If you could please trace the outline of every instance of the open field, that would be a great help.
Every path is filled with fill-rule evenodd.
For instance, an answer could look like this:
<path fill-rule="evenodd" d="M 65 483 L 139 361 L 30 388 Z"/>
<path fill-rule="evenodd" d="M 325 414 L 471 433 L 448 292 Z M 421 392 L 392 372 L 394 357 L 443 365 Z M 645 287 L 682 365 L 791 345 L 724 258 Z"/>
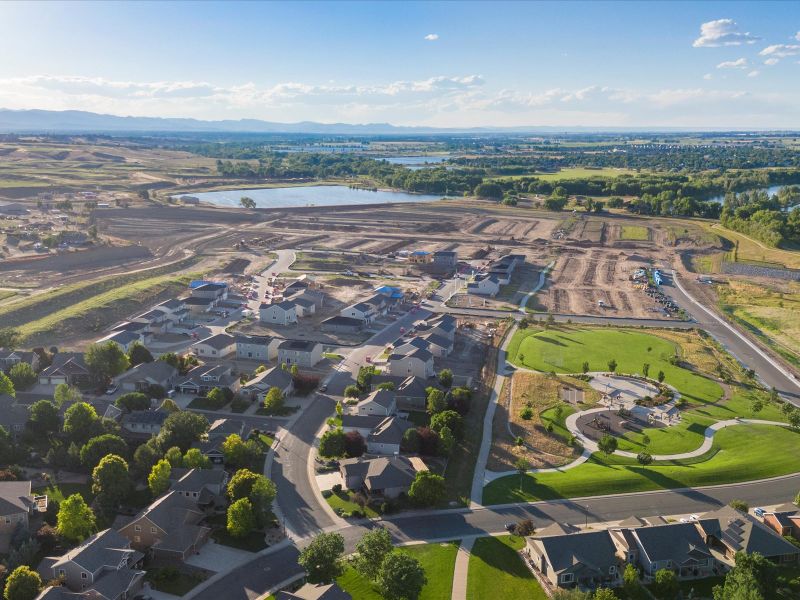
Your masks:
<path fill-rule="evenodd" d="M 765 344 L 795 366 L 800 366 L 800 284 L 791 282 L 754 283 L 731 279 L 727 283 L 715 285 L 715 290 L 718 296 L 718 307 L 728 318 L 755 335 Z"/>
<path fill-rule="evenodd" d="M 677 345 L 661 337 L 635 330 L 603 328 L 561 327 L 543 331 L 529 330 L 517 330 L 508 348 L 511 363 L 545 372 L 570 373 L 580 373 L 584 361 L 588 361 L 590 371 L 607 371 L 609 360 L 617 360 L 617 372 L 629 374 L 641 373 L 644 363 L 649 363 L 651 377 L 661 371 L 665 372 L 665 383 L 673 386 L 691 403 L 705 403 L 714 402 L 722 396 L 722 388 L 715 382 L 682 367 L 670 363 L 670 357 L 680 356 Z"/>
<path fill-rule="evenodd" d="M 564 472 L 523 476 L 521 492 L 519 475 L 511 475 L 491 482 L 484 490 L 483 500 L 485 504 L 557 499 L 593 495 L 637 492 L 660 489 L 669 489 L 741 482 L 795 473 L 800 469 L 796 460 L 796 449 L 800 443 L 800 433 L 784 428 L 765 425 L 740 425 L 717 431 L 712 449 L 701 457 L 679 461 L 656 462 L 647 467 L 640 466 L 636 460 L 613 456 L 609 457 L 596 453 L 585 463 Z"/>
<path fill-rule="evenodd" d="M 511 179 L 525 177 L 536 177 L 543 180 L 550 181 L 556 181 L 564 179 L 578 178 L 597 177 L 613 178 L 622 175 L 633 175 L 637 173 L 631 169 L 617 168 L 596 168 L 574 167 L 567 167 L 555 172 L 535 172 L 527 175 L 497 177 L 494 179 Z"/>
<path fill-rule="evenodd" d="M 444 543 L 407 546 L 401 549 L 419 560 L 425 572 L 428 582 L 423 588 L 418 600 L 450 600 L 452 591 L 454 570 L 459 541 Z M 357 573 L 352 567 L 348 566 L 344 574 L 336 580 L 340 587 L 351 595 L 353 600 L 381 600 L 382 596 L 373 584 Z"/>
<path fill-rule="evenodd" d="M 475 541 L 470 557 L 467 584 L 467 600 L 482 600 L 488 598 L 498 598 L 536 600 L 544 600 L 548 597 L 518 553 L 526 544 L 524 538 L 509 535 L 505 536 L 480 538 Z"/>
<path fill-rule="evenodd" d="M 645 241 L 650 240 L 650 233 L 648 227 L 629 225 L 623 225 L 621 229 L 620 239 L 624 240 Z"/>
<path fill-rule="evenodd" d="M 800 269 L 800 252 L 767 247 L 760 242 L 740 233 L 729 230 L 718 224 L 703 223 L 704 227 L 709 231 L 723 238 L 727 239 L 734 248 L 725 258 L 733 262 L 744 262 L 761 263 L 779 268 Z"/>

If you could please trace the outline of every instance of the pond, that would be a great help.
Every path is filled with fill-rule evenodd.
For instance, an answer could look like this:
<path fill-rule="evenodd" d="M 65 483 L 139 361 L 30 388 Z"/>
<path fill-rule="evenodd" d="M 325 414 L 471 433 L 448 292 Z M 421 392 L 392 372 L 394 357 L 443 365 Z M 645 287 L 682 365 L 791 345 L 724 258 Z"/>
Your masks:
<path fill-rule="evenodd" d="M 746 190 L 746 192 L 759 191 L 766 191 L 770 197 L 771 196 L 777 194 L 779 190 L 780 190 L 788 185 L 777 185 L 775 186 L 771 186 L 767 188 L 762 188 L 756 189 Z M 711 197 L 708 201 L 714 202 L 723 203 L 725 199 L 725 195 Z"/>
<path fill-rule="evenodd" d="M 443 196 L 435 195 L 413 194 L 408 192 L 383 190 L 373 191 L 356 189 L 341 185 L 316 185 L 277 188 L 243 189 L 195 193 L 175 195 L 176 199 L 184 195 L 196 196 L 200 201 L 220 206 L 239 207 L 241 198 L 248 197 L 254 200 L 257 208 L 284 208 L 314 206 L 343 206 L 369 204 L 416 202 L 428 202 L 440 200 Z"/>
<path fill-rule="evenodd" d="M 376 160 L 382 160 L 394 164 L 402 165 L 412 170 L 435 167 L 439 165 L 450 158 L 450 155 L 436 155 L 434 156 L 404 156 L 384 157 L 376 158 Z"/>

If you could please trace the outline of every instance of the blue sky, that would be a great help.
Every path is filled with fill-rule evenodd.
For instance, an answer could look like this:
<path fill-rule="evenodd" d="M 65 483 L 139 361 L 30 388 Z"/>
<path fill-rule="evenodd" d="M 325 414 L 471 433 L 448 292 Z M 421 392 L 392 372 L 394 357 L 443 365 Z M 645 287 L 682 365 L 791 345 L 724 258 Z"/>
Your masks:
<path fill-rule="evenodd" d="M 800 128 L 800 2 L 592 2 L 502 3 L 460 2 L 122 3 L 86 3 L 0 3 L 0 108 L 80 109 L 117 114 L 218 119 L 258 118 L 275 121 L 386 122 L 402 125 L 459 126 L 507 126 L 538 125 L 738 127 Z"/>

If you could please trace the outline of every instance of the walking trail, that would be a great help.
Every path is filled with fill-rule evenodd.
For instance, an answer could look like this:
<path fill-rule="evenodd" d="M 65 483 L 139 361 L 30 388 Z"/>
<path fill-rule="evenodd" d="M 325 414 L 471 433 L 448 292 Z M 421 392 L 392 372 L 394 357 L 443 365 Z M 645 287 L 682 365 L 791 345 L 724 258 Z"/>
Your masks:
<path fill-rule="evenodd" d="M 462 540 L 458 550 L 455 563 L 451 600 L 466 600 L 467 596 L 467 582 L 470 554 L 476 538 L 474 537 L 469 537 Z"/>

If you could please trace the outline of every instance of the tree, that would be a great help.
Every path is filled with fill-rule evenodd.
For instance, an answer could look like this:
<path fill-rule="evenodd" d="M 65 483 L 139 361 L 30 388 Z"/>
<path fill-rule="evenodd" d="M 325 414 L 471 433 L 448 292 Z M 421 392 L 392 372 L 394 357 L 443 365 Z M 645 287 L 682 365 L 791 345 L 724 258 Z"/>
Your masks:
<path fill-rule="evenodd" d="M 202 435 L 207 432 L 209 425 L 208 420 L 202 415 L 188 411 L 180 411 L 171 414 L 165 419 L 158 437 L 162 447 L 178 446 L 183 451 L 187 450 L 193 442 L 199 441 Z"/>
<path fill-rule="evenodd" d="M 231 434 L 223 441 L 222 450 L 225 462 L 230 465 L 236 468 L 242 468 L 250 464 L 247 448 L 241 437 L 237 434 Z"/>
<path fill-rule="evenodd" d="M 153 467 L 147 479 L 148 486 L 154 498 L 160 496 L 169 488 L 171 471 L 172 467 L 168 460 L 161 458 Z"/>
<path fill-rule="evenodd" d="M 2 328 L 0 331 L 0 348 L 3 348 L 11 350 L 16 349 L 21 339 L 21 335 L 18 330 L 11 328 Z"/>
<path fill-rule="evenodd" d="M 756 552 L 749 554 L 740 550 L 735 556 L 735 566 L 727 573 L 723 586 L 714 586 L 713 593 L 714 600 L 761 600 L 768 597 L 772 597 L 772 593 L 777 584 L 777 568 L 774 563 L 765 558 L 761 554 Z"/>
<path fill-rule="evenodd" d="M 598 443 L 598 447 L 604 454 L 609 455 L 613 454 L 617 450 L 618 444 L 618 440 L 614 436 L 607 434 L 603 435 Z"/>
<path fill-rule="evenodd" d="M 115 402 L 115 406 L 128 412 L 137 411 L 148 410 L 151 405 L 150 399 L 147 395 L 140 392 L 132 392 L 121 395 Z"/>
<path fill-rule="evenodd" d="M 82 395 L 78 389 L 65 383 L 56 385 L 54 392 L 54 400 L 57 406 L 60 407 L 65 403 L 70 402 L 80 402 L 82 399 Z"/>
<path fill-rule="evenodd" d="M 130 366 L 135 366 L 139 364 L 153 362 L 154 358 L 149 350 L 144 345 L 137 341 L 133 343 L 129 350 L 127 355 Z"/>
<path fill-rule="evenodd" d="M 490 182 L 483 182 L 476 186 L 473 191 L 473 195 L 479 198 L 487 198 L 499 200 L 503 198 L 503 189 L 498 184 Z"/>
<path fill-rule="evenodd" d="M 251 533 L 256 526 L 256 520 L 252 504 L 248 498 L 241 498 L 230 505 L 227 510 L 227 516 L 226 529 L 231 536 L 237 538 L 241 538 L 246 536 Z"/>
<path fill-rule="evenodd" d="M 655 574 L 653 586 L 653 591 L 656 597 L 660 600 L 672 600 L 678 596 L 680 586 L 675 572 L 670 569 L 659 569 Z"/>
<path fill-rule="evenodd" d="M 342 456 L 345 452 L 345 434 L 341 428 L 338 428 L 324 432 L 320 440 L 319 449 L 319 453 L 321 456 L 329 458 Z"/>
<path fill-rule="evenodd" d="M 206 397 L 210 404 L 213 410 L 217 410 L 223 407 L 227 402 L 225 395 L 220 387 L 215 387 L 207 393 Z"/>
<path fill-rule="evenodd" d="M 175 368 L 179 369 L 181 365 L 180 357 L 176 353 L 172 352 L 168 352 L 159 356 L 158 360 L 163 361 Z"/>
<path fill-rule="evenodd" d="M 154 437 L 152 440 L 140 445 L 135 451 L 133 455 L 133 462 L 137 473 L 141 476 L 148 474 L 152 468 L 158 461 L 161 455 L 160 449 L 156 448 L 157 442 Z"/>
<path fill-rule="evenodd" d="M 761 411 L 764 407 L 764 403 L 763 403 L 762 399 L 757 396 L 751 400 L 750 407 L 751 414 L 755 415 Z"/>
<path fill-rule="evenodd" d="M 99 432 L 101 423 L 99 418 L 94 408 L 86 402 L 77 402 L 71 406 L 67 410 L 64 417 L 63 431 L 71 441 L 82 444 Z"/>
<path fill-rule="evenodd" d="M 428 427 L 418 427 L 417 430 L 419 445 L 419 453 L 426 456 L 433 456 L 437 454 L 439 449 L 439 438 L 438 434 Z"/>
<path fill-rule="evenodd" d="M 85 355 L 85 361 L 93 378 L 98 382 L 104 383 L 128 369 L 130 365 L 128 358 L 119 345 L 110 341 L 102 344 L 94 344 L 90 345 Z"/>
<path fill-rule="evenodd" d="M 264 405 L 265 410 L 270 414 L 275 414 L 280 412 L 284 406 L 284 394 L 279 388 L 272 386 L 265 396 Z"/>
<path fill-rule="evenodd" d="M 58 408 L 53 402 L 46 400 L 39 400 L 31 406 L 29 413 L 28 427 L 35 433 L 43 436 L 47 436 L 56 432 L 59 428 L 61 423 Z"/>
<path fill-rule="evenodd" d="M 345 433 L 344 442 L 344 454 L 349 457 L 357 457 L 362 455 L 366 450 L 366 443 L 364 439 L 358 431 L 349 431 Z"/>
<path fill-rule="evenodd" d="M 347 398 L 358 398 L 361 392 L 360 388 L 356 385 L 347 385 L 344 390 L 344 396 Z"/>
<path fill-rule="evenodd" d="M 183 457 L 180 447 L 174 446 L 171 447 L 165 452 L 164 457 L 170 464 L 174 468 L 183 468 Z"/>
<path fill-rule="evenodd" d="M 665 374 L 663 370 L 660 370 L 657 375 L 657 379 L 659 383 L 663 383 L 663 382 L 665 378 Z"/>
<path fill-rule="evenodd" d="M 252 198 L 246 197 L 241 197 L 240 200 L 240 205 L 244 208 L 251 209 L 255 209 L 256 207 L 256 202 Z"/>
<path fill-rule="evenodd" d="M 435 414 L 431 417 L 430 424 L 431 429 L 432 429 L 438 433 L 445 427 L 449 428 L 452 433 L 458 437 L 462 435 L 463 420 L 460 414 L 453 410 L 445 410 Z"/>
<path fill-rule="evenodd" d="M 445 395 L 441 390 L 431 387 L 427 389 L 427 402 L 426 404 L 428 413 L 432 415 L 445 410 L 446 406 Z"/>
<path fill-rule="evenodd" d="M 649 363 L 644 363 L 642 368 L 642 372 L 644 376 L 644 377 L 648 377 L 649 373 L 650 365 Z"/>
<path fill-rule="evenodd" d="M 57 516 L 57 524 L 56 529 L 61 536 L 73 542 L 80 542 L 87 538 L 95 531 L 96 525 L 95 515 L 81 495 L 76 493 L 71 495 L 62 501 L 59 505 Z"/>
<path fill-rule="evenodd" d="M 644 597 L 644 591 L 641 583 L 640 582 L 639 573 L 637 569 L 634 565 L 629 563 L 626 566 L 623 573 L 623 591 L 627 600 L 639 600 Z"/>
<path fill-rule="evenodd" d="M 307 580 L 312 583 L 331 583 L 344 572 L 342 558 L 344 551 L 344 539 L 339 533 L 321 533 L 307 547 L 302 550 L 297 562 L 304 568 L 308 575 Z"/>
<path fill-rule="evenodd" d="M 425 572 L 418 560 L 406 552 L 399 550 L 394 550 L 385 557 L 381 567 L 378 579 L 378 585 L 385 600 L 417 600 L 423 588 L 427 582 Z"/>
<path fill-rule="evenodd" d="M 375 529 L 368 531 L 362 536 L 356 547 L 356 555 L 353 561 L 353 565 L 356 571 L 368 580 L 373 582 L 377 580 L 379 576 L 383 562 L 386 556 L 393 551 L 393 547 L 390 534 L 387 530 L 379 527 Z"/>
<path fill-rule="evenodd" d="M 22 565 L 13 570 L 6 580 L 4 595 L 5 600 L 34 600 L 42 587 L 42 581 L 38 573 L 32 570 L 26 565 Z"/>
<path fill-rule="evenodd" d="M 590 368 L 589 362 L 588 361 L 584 361 L 582 364 L 582 373 L 585 374 L 589 372 Z"/>
<path fill-rule="evenodd" d="M 653 461 L 653 457 L 649 453 L 642 451 L 637 456 L 637 460 L 641 465 L 645 466 L 650 465 Z"/>
<path fill-rule="evenodd" d="M 411 428 L 404 432 L 401 446 L 402 452 L 413 453 L 418 453 L 420 450 L 420 436 L 417 429 Z"/>
<path fill-rule="evenodd" d="M 241 498 L 246 498 L 251 502 L 257 523 L 261 527 L 266 525 L 272 510 L 272 504 L 276 495 L 276 488 L 273 482 L 268 479 L 263 475 L 255 473 L 247 469 L 239 469 L 228 483 L 227 494 L 232 503 Z"/>
<path fill-rule="evenodd" d="M 110 454 L 114 454 L 124 456 L 128 454 L 128 448 L 126 443 L 121 437 L 111 434 L 105 434 L 91 438 L 81 449 L 80 453 L 81 463 L 91 471 L 98 464 L 103 457 Z"/>
<path fill-rule="evenodd" d="M 619 600 L 613 590 L 609 588 L 602 587 L 595 590 L 593 600 Z"/>
<path fill-rule="evenodd" d="M 443 369 L 438 373 L 438 378 L 439 382 L 443 387 L 448 388 L 452 385 L 453 379 L 453 372 L 449 369 Z"/>
<path fill-rule="evenodd" d="M 792 429 L 797 431 L 800 430 L 800 410 L 794 409 L 787 415 L 787 419 L 789 424 Z"/>
<path fill-rule="evenodd" d="M 618 364 L 616 360 L 612 358 L 612 359 L 608 361 L 608 367 L 609 371 L 613 373 L 616 371 Z"/>
<path fill-rule="evenodd" d="M 445 482 L 444 478 L 429 471 L 421 471 L 417 473 L 409 491 L 408 496 L 413 502 L 419 506 L 433 506 L 439 503 L 444 498 L 445 492 Z"/>
<path fill-rule="evenodd" d="M 183 455 L 183 464 L 186 468 L 193 469 L 207 469 L 211 468 L 211 461 L 207 456 L 203 455 L 199 448 L 191 448 Z"/>
<path fill-rule="evenodd" d="M 38 380 L 37 375 L 31 365 L 25 362 L 21 362 L 12 366 L 9 372 L 9 377 L 13 385 L 15 390 L 25 390 L 32 386 Z"/>
<path fill-rule="evenodd" d="M 729 502 L 729 506 L 742 513 L 748 513 L 749 509 L 749 504 L 745 501 L 738 499 L 734 499 Z"/>
<path fill-rule="evenodd" d="M 380 390 L 394 391 L 395 390 L 395 386 L 394 382 L 390 381 L 386 381 L 379 384 L 378 383 L 377 389 Z"/>
<path fill-rule="evenodd" d="M 15 388 L 13 383 L 11 380 L 4 372 L 0 371 L 0 395 L 7 395 L 12 397 L 16 396 Z"/>
<path fill-rule="evenodd" d="M 530 468 L 530 464 L 528 460 L 522 457 L 520 457 L 515 461 L 514 466 L 520 476 L 520 491 L 522 491 L 524 477 L 527 472 Z"/>
<path fill-rule="evenodd" d="M 448 401 L 448 405 L 462 415 L 466 415 L 469 411 L 470 404 L 472 396 L 472 393 L 470 389 L 465 387 L 457 387 L 450 390 Z"/>
<path fill-rule="evenodd" d="M 120 456 L 111 454 L 104 457 L 95 468 L 92 473 L 92 490 L 96 495 L 101 504 L 107 509 L 115 509 L 128 494 L 130 487 L 130 481 L 127 462 Z"/>

